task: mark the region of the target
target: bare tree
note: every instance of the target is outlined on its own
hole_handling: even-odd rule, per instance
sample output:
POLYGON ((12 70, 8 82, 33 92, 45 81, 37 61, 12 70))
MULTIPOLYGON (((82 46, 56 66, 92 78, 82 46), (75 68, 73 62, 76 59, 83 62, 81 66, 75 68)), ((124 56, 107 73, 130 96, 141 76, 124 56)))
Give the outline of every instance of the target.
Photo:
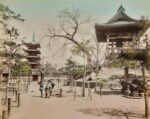
POLYGON ((58 27, 54 26, 53 28, 53 26, 49 26, 48 29, 48 34, 45 35, 45 37, 49 37, 50 39, 54 38, 63 39, 65 40, 65 42, 63 46, 65 46, 71 43, 72 44, 77 46, 85 53, 87 57, 87 61, 88 63, 91 67, 92 70, 92 68, 91 59, 89 50, 88 50, 81 45, 80 43, 82 39, 80 39, 80 38, 76 36, 79 35, 79 31, 82 25, 83 27, 84 25, 89 23, 93 20, 90 19, 90 17, 83 17, 83 16, 79 11, 78 9, 73 9, 69 11, 68 9, 65 9, 61 11, 58 17, 59 20, 58 27))

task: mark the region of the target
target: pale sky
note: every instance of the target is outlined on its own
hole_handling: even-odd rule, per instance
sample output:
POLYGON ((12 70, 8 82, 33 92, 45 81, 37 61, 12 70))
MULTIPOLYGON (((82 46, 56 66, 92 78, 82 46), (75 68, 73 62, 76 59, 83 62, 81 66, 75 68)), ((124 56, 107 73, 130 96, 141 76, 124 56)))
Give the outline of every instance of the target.
MULTIPOLYGON (((35 30, 37 42, 38 41, 39 41, 47 24, 50 22, 50 23, 54 22, 54 18, 58 15, 59 11, 65 8, 77 8, 84 13, 88 15, 90 15, 97 19, 98 23, 105 22, 114 15, 121 4, 123 5, 126 10, 126 13, 133 18, 139 19, 142 15, 150 17, 150 0, 0 0, 6 5, 7 5, 14 11, 21 14, 24 19, 25 17, 25 21, 24 23, 20 23, 12 22, 12 26, 13 25, 17 26, 21 34, 21 37, 26 37, 27 42, 28 41, 32 41, 32 35, 35 30)), ((64 63, 64 62, 67 57, 65 56, 59 56, 54 58, 52 55, 56 50, 57 43, 53 44, 52 44, 55 48, 49 49, 47 41, 42 41, 41 45, 42 47, 42 52, 45 57, 52 63, 64 63)), ((92 29, 94 30, 94 24, 92 29)))

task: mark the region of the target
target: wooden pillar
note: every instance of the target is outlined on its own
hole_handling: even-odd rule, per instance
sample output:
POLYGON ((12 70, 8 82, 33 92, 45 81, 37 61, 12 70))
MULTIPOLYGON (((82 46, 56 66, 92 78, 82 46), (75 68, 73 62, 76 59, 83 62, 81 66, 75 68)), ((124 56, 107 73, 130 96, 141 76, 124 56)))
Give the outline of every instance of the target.
POLYGON ((144 82, 144 94, 145 108, 145 117, 148 119, 149 119, 150 114, 149 109, 149 99, 148 92, 147 87, 148 89, 147 82, 147 81, 145 77, 145 69, 143 65, 142 66, 142 74, 144 82))
POLYGON ((3 110, 2 113, 2 119, 8 119, 8 114, 7 110, 3 110))
MULTIPOLYGON (((5 106, 7 106, 8 102, 8 89, 9 91, 8 86, 6 86, 5 95, 5 106)), ((7 85, 8 85, 8 84, 7 83, 7 85)))
POLYGON ((114 53, 114 42, 112 42, 112 60, 116 59, 115 58, 114 53))
POLYGON ((106 50, 107 56, 109 53, 109 49, 108 51, 109 46, 109 42, 110 38, 109 40, 109 35, 107 35, 107 41, 106 46, 106 50))
POLYGON ((17 103, 18 99, 18 91, 16 89, 15 96, 15 100, 17 103))

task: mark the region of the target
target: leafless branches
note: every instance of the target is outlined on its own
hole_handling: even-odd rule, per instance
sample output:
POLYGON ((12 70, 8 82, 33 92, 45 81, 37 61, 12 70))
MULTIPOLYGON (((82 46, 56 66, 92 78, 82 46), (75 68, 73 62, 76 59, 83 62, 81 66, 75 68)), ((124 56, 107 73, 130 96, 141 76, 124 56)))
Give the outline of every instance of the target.
MULTIPOLYGON (((56 39, 65 40, 64 44, 63 45, 59 50, 65 47, 69 44, 72 44, 78 47, 82 52, 86 54, 88 63, 91 65, 91 56, 90 51, 87 47, 83 47, 80 43, 83 39, 78 36, 80 32, 80 28, 83 27, 83 26, 88 24, 92 21, 90 17, 88 16, 89 17, 84 17, 83 13, 82 15, 81 12, 77 9, 73 9, 71 10, 65 9, 61 11, 58 17, 59 22, 58 23, 56 27, 56 25, 54 26, 48 26, 47 31, 49 32, 43 37, 47 37, 51 40, 52 39, 56 39)), ((56 55, 58 52, 57 50, 56 55)))

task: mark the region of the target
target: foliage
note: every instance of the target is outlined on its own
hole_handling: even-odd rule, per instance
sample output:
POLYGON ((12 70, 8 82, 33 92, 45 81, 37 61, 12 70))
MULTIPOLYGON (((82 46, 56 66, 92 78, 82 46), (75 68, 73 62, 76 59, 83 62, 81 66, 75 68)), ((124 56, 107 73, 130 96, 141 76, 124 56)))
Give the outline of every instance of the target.
POLYGON ((29 62, 24 62, 20 60, 22 59, 18 59, 16 63, 12 68, 12 74, 15 75, 28 75, 30 71, 30 67, 28 63, 29 62))
POLYGON ((14 26, 12 29, 8 30, 7 28, 6 32, 7 30, 7 34, 9 38, 6 40, 4 40, 3 44, 2 55, 5 59, 4 64, 9 65, 14 65, 12 64, 10 63, 14 63, 19 59, 23 57, 23 56, 20 51, 21 48, 22 50, 21 46, 22 45, 16 42, 16 41, 18 37, 18 32, 16 28, 15 30, 14 26))
POLYGON ((119 59, 116 59, 108 66, 111 67, 117 68, 127 66, 132 69, 135 68, 140 67, 140 62, 136 60, 129 60, 123 58, 119 59))
MULTIPOLYGON (((84 53, 85 54, 81 48, 79 46, 75 45, 74 45, 71 50, 72 54, 75 55, 79 55, 83 57, 84 57, 84 53)), ((86 50, 88 51, 86 52, 90 52, 90 50, 91 50, 89 46, 90 41, 88 40, 81 40, 83 41, 79 43, 81 47, 85 49, 86 50)))
POLYGON ((106 79, 102 79, 104 78, 100 79, 102 78, 98 78, 97 82, 99 83, 97 84, 103 88, 108 82, 108 80, 106 79))
POLYGON ((0 4, 0 23, 4 25, 5 27, 7 24, 8 20, 13 19, 21 21, 24 21, 24 19, 22 19, 20 14, 16 14, 15 12, 10 9, 8 8, 10 7, 5 6, 2 4, 0 4))
MULTIPOLYGON (((95 72, 98 73, 100 66, 98 59, 98 54, 97 53, 95 54, 95 50, 97 50, 96 52, 100 52, 98 50, 100 50, 99 46, 96 47, 98 48, 94 48, 94 47, 90 45, 90 40, 81 40, 83 41, 79 43, 82 47, 83 48, 88 52, 90 57, 94 56, 96 58, 96 62, 92 62, 91 60, 91 65, 87 64, 89 68, 90 67, 92 70, 93 71, 95 72)), ((83 51, 79 46, 75 45, 74 45, 71 50, 72 54, 75 55, 82 56, 84 58, 88 58, 85 56, 87 56, 85 52, 83 52, 83 51)))
POLYGON ((113 76, 109 77, 110 80, 114 80, 123 78, 123 76, 121 75, 111 75, 113 76))
POLYGON ((22 54, 21 54, 19 49, 21 48, 21 44, 19 44, 17 40, 18 40, 18 38, 19 34, 17 29, 13 27, 12 28, 8 28, 10 27, 9 25, 9 21, 13 19, 14 20, 20 21, 24 21, 24 19, 22 19, 20 14, 17 14, 6 6, 5 6, 2 4, 0 4, 0 24, 2 32, 4 32, 3 35, 0 40, 0 47, 1 45, 0 50, 1 50, 0 52, 0 56, 4 58, 4 60, 3 64, 8 66, 13 65, 14 65, 14 64, 18 59, 23 57, 22 54))
POLYGON ((45 69, 45 73, 43 74, 48 75, 60 75, 57 71, 57 69, 55 67, 48 63, 46 63, 44 67, 45 69))
POLYGON ((141 36, 144 35, 144 34, 150 26, 150 21, 147 16, 147 19, 145 16, 141 16, 141 20, 136 23, 140 25, 141 25, 142 29, 137 35, 137 39, 134 39, 138 42, 141 36))
MULTIPOLYGON (((65 75, 69 76, 70 78, 77 79, 84 77, 85 67, 86 66, 81 65, 80 66, 77 62, 73 61, 71 58, 67 60, 66 65, 65 67, 59 70, 60 71, 62 71, 62 74, 65 75)), ((88 68, 87 66, 87 74, 91 73, 90 70, 89 66, 88 68)))

